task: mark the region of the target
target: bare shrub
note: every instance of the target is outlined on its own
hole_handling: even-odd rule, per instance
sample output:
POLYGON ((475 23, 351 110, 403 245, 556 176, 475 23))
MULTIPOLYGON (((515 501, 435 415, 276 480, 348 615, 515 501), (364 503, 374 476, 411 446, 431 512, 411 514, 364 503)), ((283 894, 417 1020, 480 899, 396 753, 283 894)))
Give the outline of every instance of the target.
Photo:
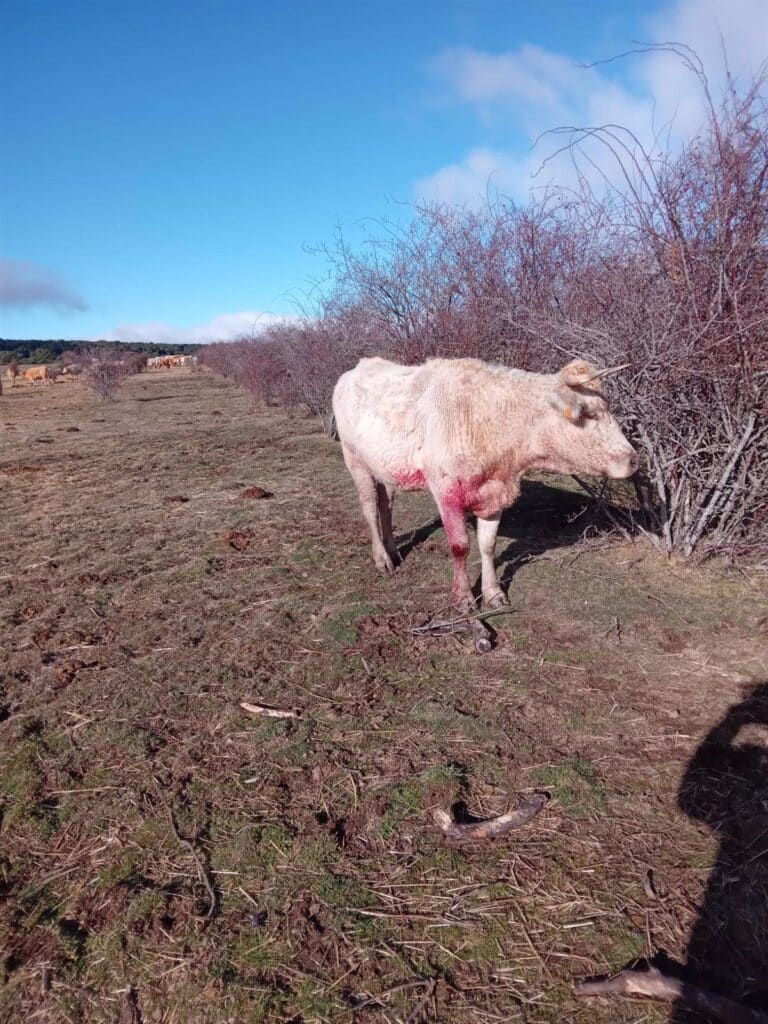
MULTIPOLYGON (((622 183, 596 195, 583 178, 574 209, 582 229, 575 231, 581 255, 556 302, 535 304, 520 322, 529 332, 568 352, 578 350, 604 364, 629 362, 629 374, 616 386, 619 408, 645 458, 646 473, 636 481, 644 526, 663 550, 688 558, 696 553, 768 550, 768 518, 765 495, 768 484, 768 195, 768 124, 764 77, 758 77, 741 93, 730 78, 720 104, 713 103, 703 68, 689 51, 677 51, 702 90, 708 118, 699 135, 677 155, 648 153, 630 133, 612 127, 589 130, 589 139, 602 142, 614 156, 622 183)), ((578 161, 582 133, 568 140, 578 161)))
POLYGON ((199 352, 200 362, 214 371, 232 379, 250 393, 257 402, 289 408, 304 407, 310 414, 318 417, 325 433, 334 437, 335 431, 331 402, 332 391, 340 374, 355 364, 361 355, 375 351, 368 332, 354 313, 347 311, 338 315, 330 314, 297 324, 277 324, 266 329, 258 336, 207 346, 199 352))
POLYGON ((97 395, 101 400, 106 401, 114 397, 123 381, 127 376, 140 372, 146 365, 146 355, 137 352, 119 353, 107 345, 92 346, 77 353, 79 357, 79 364, 68 364, 82 367, 82 378, 87 387, 97 395))

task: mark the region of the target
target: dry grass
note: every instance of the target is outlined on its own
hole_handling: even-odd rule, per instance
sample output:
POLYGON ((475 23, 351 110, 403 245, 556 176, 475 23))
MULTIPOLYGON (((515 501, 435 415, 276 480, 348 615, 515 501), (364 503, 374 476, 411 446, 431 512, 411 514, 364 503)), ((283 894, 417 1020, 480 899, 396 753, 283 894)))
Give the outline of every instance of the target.
POLYGON ((0 469, 2 795, 0 945, 3 950, 0 1019, 113 1023, 130 985, 142 1020, 155 1022, 354 1021, 664 1021, 664 1008, 579 1003, 571 995, 571 981, 608 971, 659 947, 684 961, 688 942, 715 977, 743 987, 766 960, 766 884, 765 797, 748 784, 760 756, 760 697, 748 705, 753 736, 733 764, 735 732, 699 749, 705 735, 767 678, 765 581, 664 565, 640 547, 618 546, 594 529, 585 544, 580 499, 550 482, 530 484, 499 545, 516 611, 498 622, 498 648, 481 658, 462 637, 420 638, 407 632, 442 610, 450 575, 441 532, 425 497, 406 495, 396 511, 410 554, 393 579, 378 579, 338 449, 308 420, 252 410, 241 392, 220 379, 183 370, 129 379, 116 403, 98 406, 79 384, 14 390, 0 400, 5 422, 0 469), (522 792, 545 786, 554 799, 534 824, 489 847, 450 849, 436 829, 430 811, 462 799, 478 813, 499 814, 522 792), (241 701, 302 711, 293 719, 256 718, 240 708, 241 701), (272 493, 268 501, 243 497, 254 486, 272 493), (733 811, 752 830, 740 840, 733 811), (249 538, 239 550, 226 536, 249 538))

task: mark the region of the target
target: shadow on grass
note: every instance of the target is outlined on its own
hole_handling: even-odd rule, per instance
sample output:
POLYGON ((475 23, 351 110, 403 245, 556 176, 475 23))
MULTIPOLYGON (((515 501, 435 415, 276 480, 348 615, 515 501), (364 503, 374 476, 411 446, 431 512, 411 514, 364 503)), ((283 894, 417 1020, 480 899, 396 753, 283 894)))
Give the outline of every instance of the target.
MULTIPOLYGON (((685 974, 690 981, 768 1014, 768 682, 756 686, 745 700, 731 706, 721 721, 707 734, 688 766, 678 794, 678 805, 687 816, 710 827, 720 844, 698 917, 687 948, 685 974)), ((678 1007, 671 1020, 676 1024, 693 1024, 704 1019, 678 1007)))
MULTIPOLYGON (((589 495, 581 491, 571 491, 555 485, 535 480, 523 480, 519 500, 502 514, 496 549, 496 563, 503 589, 507 589, 517 571, 531 559, 553 549, 570 546, 580 541, 588 528, 597 533, 613 529, 608 519, 589 495)), ((441 518, 437 516, 415 530, 398 537, 396 541, 403 560, 441 528, 441 518)), ((450 556, 446 545, 446 557, 450 556)))
MULTIPOLYGON (((705 824, 717 838, 720 845, 685 953, 685 963, 673 961, 664 950, 659 950, 649 963, 669 978, 683 983, 683 990, 672 1010, 669 1024, 703 1024, 708 1020, 732 1024, 763 1024, 768 1018, 768 682, 754 686, 745 699, 731 706, 720 722, 707 734, 689 763, 678 792, 678 806, 691 820, 705 824), (703 1012, 693 1011, 690 1006, 697 1005, 703 1012)), ((643 968, 633 960, 621 973, 643 972, 643 968)))

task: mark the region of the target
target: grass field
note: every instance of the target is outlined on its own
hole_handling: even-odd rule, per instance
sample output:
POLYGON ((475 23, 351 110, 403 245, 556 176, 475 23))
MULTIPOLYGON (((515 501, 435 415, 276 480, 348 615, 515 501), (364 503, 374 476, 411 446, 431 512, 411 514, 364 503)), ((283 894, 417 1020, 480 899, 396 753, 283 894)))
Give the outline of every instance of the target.
POLYGON ((2 757, 0 855, 0 1017, 1 1021, 241 1024, 256 1022, 626 1022, 682 1020, 681 1012, 650 1004, 577 1002, 571 984, 661 950, 740 994, 768 975, 768 601, 765 575, 664 564, 645 544, 629 545, 601 531, 578 496, 557 479, 532 481, 503 526, 498 550, 513 613, 497 620, 496 650, 478 657, 465 637, 415 638, 408 630, 446 609, 451 567, 433 505, 422 494, 399 497, 395 511, 406 562, 391 579, 375 576, 366 533, 337 445, 323 437, 312 420, 253 408, 244 394, 222 379, 183 370, 131 377, 115 402, 100 404, 77 383, 9 389, 0 400, 0 740, 2 757), (491 844, 456 848, 444 842, 430 812, 462 801, 477 815, 499 814, 525 793, 544 788, 553 798, 534 823, 491 844), (242 700, 301 710, 300 718, 275 721, 243 712, 242 700), (262 499, 242 495, 251 486, 272 492, 262 499))

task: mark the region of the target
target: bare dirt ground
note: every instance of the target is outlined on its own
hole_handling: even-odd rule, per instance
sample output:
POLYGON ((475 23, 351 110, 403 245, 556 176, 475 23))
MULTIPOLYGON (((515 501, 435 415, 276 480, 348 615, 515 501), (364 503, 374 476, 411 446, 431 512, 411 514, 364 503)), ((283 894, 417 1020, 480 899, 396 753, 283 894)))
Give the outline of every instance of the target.
POLYGON ((625 1022, 687 1020, 679 1010, 631 1002, 578 1002, 572 982, 614 970, 658 949, 740 995, 765 983, 768 948, 768 681, 766 580, 754 573, 668 566, 643 544, 629 545, 600 531, 581 498, 557 479, 533 481, 504 524, 499 552, 514 611, 497 622, 497 647, 480 657, 463 637, 421 638, 408 633, 446 605, 450 574, 444 539, 429 498, 404 495, 395 508, 406 563, 390 580, 375 576, 364 528, 339 451, 308 419, 254 409, 238 389, 212 376, 180 370, 131 378, 115 402, 100 404, 78 384, 8 389, 0 401, 0 735, 2 823, 0 830, 0 1020, 11 1022, 410 1022, 625 1022), (430 813, 461 800, 478 815, 497 814, 538 788, 553 798, 535 822, 489 845, 447 846, 430 813), (249 716, 241 701, 301 709, 301 718, 280 720, 249 716), (253 486, 273 496, 243 496, 253 486))

